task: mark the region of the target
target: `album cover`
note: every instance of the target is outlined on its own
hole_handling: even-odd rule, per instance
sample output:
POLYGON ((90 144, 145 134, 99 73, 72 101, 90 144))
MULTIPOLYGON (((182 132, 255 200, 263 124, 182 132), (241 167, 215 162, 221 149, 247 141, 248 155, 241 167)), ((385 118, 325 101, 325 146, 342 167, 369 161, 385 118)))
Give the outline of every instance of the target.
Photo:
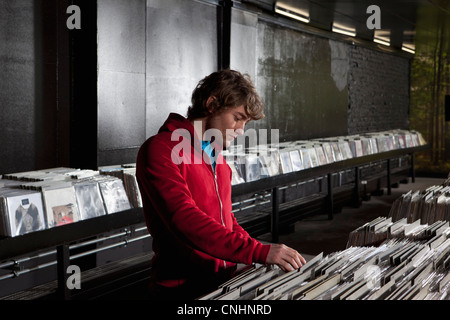
POLYGON ((0 236, 2 237, 6 237, 11 235, 10 231, 8 231, 9 229, 9 218, 7 208, 6 199, 4 195, 0 194, 0 236))
POLYGON ((402 148, 406 148, 406 143, 405 136, 404 134, 400 134, 398 135, 399 139, 399 147, 402 148))
POLYGON ((4 224, 4 235, 13 237, 36 231, 43 230, 46 228, 46 223, 44 215, 44 210, 41 193, 39 192, 24 190, 18 190, 5 195, 4 194, 5 201, 4 224))
POLYGON ((376 138, 369 138, 369 142, 370 154, 374 154, 379 152, 383 152, 379 150, 377 144, 376 138))
POLYGON ((351 151, 352 157, 356 157, 356 147, 355 140, 351 139, 345 139, 346 143, 347 141, 349 145, 351 151))
POLYGON ((292 165, 292 171, 298 171, 304 169, 303 164, 299 154, 298 150, 291 150, 289 153, 292 165))
POLYGON ((400 139, 398 134, 394 134, 393 136, 393 140, 394 148, 395 150, 400 149, 400 139))
POLYGON ((343 156, 339 147, 338 142, 332 142, 331 145, 334 159, 336 160, 334 161, 340 161, 344 160, 343 157, 343 156))
POLYGON ((272 151, 269 155, 265 156, 266 160, 268 163, 269 174, 272 176, 274 176, 280 174, 281 169, 280 168, 280 161, 279 152, 277 151, 272 151))
POLYGON ((248 155, 246 156, 245 157, 245 178, 246 182, 256 181, 256 180, 260 179, 260 167, 257 155, 248 155))
POLYGON ((107 214, 109 214, 126 210, 131 209, 131 205, 124 187, 122 180, 118 178, 110 178, 110 179, 103 181, 98 182, 106 209, 107 214))
POLYGON ((307 169, 312 167, 312 165, 309 152, 308 149, 304 148, 300 148, 299 150, 301 157, 304 169, 307 169))
POLYGON ((422 146, 422 145, 426 145, 427 143, 423 136, 420 132, 416 131, 414 131, 418 136, 419 141, 419 145, 422 146))
MULTIPOLYGON (((350 143, 347 141, 344 142, 344 147, 346 151, 347 155, 347 158, 350 159, 354 157, 355 155, 351 149, 350 147, 350 143)), ((356 153, 356 150, 355 151, 356 153)))
POLYGON ((327 159, 325 155, 324 148, 323 150, 322 146, 315 146, 315 150, 317 155, 318 165, 324 165, 328 163, 327 159))
POLYGON ((376 137, 377 141, 378 152, 385 152, 390 150, 389 147, 389 138, 385 135, 381 135, 381 136, 376 137))
POLYGON ((355 141, 354 139, 355 149, 355 153, 356 157, 360 157, 364 155, 363 152, 362 141, 360 139, 356 139, 355 141))
POLYGON ((332 163, 336 161, 332 148, 330 144, 331 143, 326 142, 324 143, 322 143, 322 148, 323 146, 324 153, 327 159, 327 163, 332 163))
POLYGON ((138 185, 136 177, 136 170, 135 168, 132 168, 128 169, 124 169, 123 172, 123 178, 124 186, 131 204, 133 208, 139 208, 143 206, 142 203, 142 199, 140 191, 138 185))
POLYGON ((59 187, 47 188, 42 189, 42 193, 46 215, 48 228, 50 228, 58 226, 75 222, 79 220, 80 218, 74 187, 72 186, 67 186, 63 187, 59 187))
POLYGON ((392 136, 388 134, 387 133, 384 137, 386 144, 386 150, 389 151, 394 150, 395 147, 394 142, 393 136, 392 136))
POLYGON ((231 162, 227 162, 230 167, 230 168, 232 172, 232 185, 236 185, 242 183, 246 182, 245 181, 241 175, 239 173, 236 168, 234 161, 229 161, 231 162))
POLYGON ((410 134, 406 134, 405 137, 406 144, 407 148, 413 147, 414 145, 413 140, 412 142, 412 138, 410 134))
POLYGON ((0 236, 8 237, 12 236, 11 229, 10 217, 7 204, 7 196, 12 195, 17 195, 20 190, 18 190, 14 186, 12 187, 4 187, 0 188, 0 236))
POLYGON ((289 151, 281 151, 280 154, 281 165, 282 171, 284 174, 287 173, 289 173, 293 171, 291 160, 290 156, 289 151))
POLYGON ((370 140, 367 138, 361 138, 362 149, 363 155, 369 155, 371 154, 370 145, 370 140))
POLYGON ((353 155, 348 142, 347 141, 343 141, 339 143, 339 149, 340 149, 344 159, 349 159, 353 158, 353 155))
POLYGON ((258 162, 260 170, 260 179, 263 178, 269 177, 270 176, 269 171, 268 165, 269 167, 269 165, 266 160, 265 156, 260 155, 259 157, 258 155, 258 162))
POLYGON ((78 183, 75 183, 74 186, 78 207, 80 214, 80 219, 83 220, 100 216, 105 215, 106 213, 99 186, 97 182, 82 182, 78 183))
POLYGON ((319 164, 317 157, 316 151, 314 147, 308 147, 308 152, 311 163, 311 167, 317 167, 319 164))
POLYGON ((420 143, 418 135, 417 136, 416 132, 412 131, 410 133, 411 137, 412 145, 415 147, 420 145, 420 143))
POLYGON ((348 159, 347 151, 345 149, 345 144, 342 142, 338 142, 337 144, 339 148, 342 158, 342 160, 344 160, 348 159))
POLYGON ((260 155, 259 158, 260 163, 261 167, 261 177, 272 176, 278 175, 279 173, 279 163, 277 159, 277 154, 273 153, 269 155, 260 155))

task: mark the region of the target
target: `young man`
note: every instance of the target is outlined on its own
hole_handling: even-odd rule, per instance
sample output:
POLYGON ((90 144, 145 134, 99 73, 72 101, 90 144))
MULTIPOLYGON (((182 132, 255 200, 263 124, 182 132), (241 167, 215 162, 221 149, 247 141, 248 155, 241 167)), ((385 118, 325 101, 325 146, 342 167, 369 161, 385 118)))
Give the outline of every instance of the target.
POLYGON ((223 70, 214 73, 201 80, 192 95, 192 106, 188 108, 187 118, 177 114, 171 114, 155 136, 151 137, 142 145, 137 158, 137 178, 143 201, 144 212, 148 228, 153 238, 153 249, 155 253, 153 260, 151 278, 151 296, 157 298, 184 298, 193 299, 216 289, 219 285, 232 277, 237 263, 248 264, 256 263, 267 264, 275 264, 286 271, 300 268, 305 262, 304 258, 295 250, 284 245, 276 244, 263 244, 251 237, 237 222, 232 212, 231 191, 231 170, 219 151, 228 147, 236 136, 243 133, 246 122, 264 118, 263 105, 249 77, 232 70, 223 70))

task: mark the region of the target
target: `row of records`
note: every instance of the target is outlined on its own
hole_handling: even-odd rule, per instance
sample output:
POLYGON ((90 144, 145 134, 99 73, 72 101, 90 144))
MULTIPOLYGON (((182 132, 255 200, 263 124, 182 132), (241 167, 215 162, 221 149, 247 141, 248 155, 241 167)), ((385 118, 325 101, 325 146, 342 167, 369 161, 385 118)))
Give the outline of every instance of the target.
POLYGON ((69 168, 53 168, 45 170, 33 171, 18 174, 17 176, 5 175, 0 180, 0 237, 13 237, 36 231, 42 230, 96 217, 114 213, 132 208, 122 180, 116 177, 98 174, 98 171, 84 170, 69 168))
POLYGON ((321 253, 311 259, 299 269, 288 272, 284 272, 276 266, 253 265, 213 291, 197 299, 200 300, 450 300, 450 229, 447 222, 438 222, 439 227, 425 226, 427 230, 435 229, 427 239, 417 240, 407 237, 399 237, 387 239, 377 246, 350 246, 343 250, 334 252, 327 255, 321 253))
POLYGON ((418 131, 394 130, 362 135, 357 135, 342 137, 334 137, 323 139, 282 142, 276 145, 271 144, 254 146, 245 148, 241 145, 234 145, 223 153, 233 172, 232 185, 259 180, 266 177, 289 173, 358 157, 411 147, 424 146, 426 142, 418 131))

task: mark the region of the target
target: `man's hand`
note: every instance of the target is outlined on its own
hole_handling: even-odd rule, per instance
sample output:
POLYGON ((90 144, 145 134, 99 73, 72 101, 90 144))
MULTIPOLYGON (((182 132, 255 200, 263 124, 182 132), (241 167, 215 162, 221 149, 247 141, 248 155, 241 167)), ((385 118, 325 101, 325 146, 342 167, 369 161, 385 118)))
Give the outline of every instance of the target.
POLYGON ((295 250, 283 244, 272 244, 267 257, 266 262, 268 264, 274 264, 278 266, 285 272, 291 271, 295 269, 299 269, 303 265, 306 263, 306 260, 295 250))

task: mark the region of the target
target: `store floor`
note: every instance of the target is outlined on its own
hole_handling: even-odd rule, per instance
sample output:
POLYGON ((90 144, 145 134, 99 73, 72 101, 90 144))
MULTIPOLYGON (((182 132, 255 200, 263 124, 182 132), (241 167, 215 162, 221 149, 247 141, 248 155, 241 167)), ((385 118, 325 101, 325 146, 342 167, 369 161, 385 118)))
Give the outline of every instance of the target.
MULTIPOLYGON (((397 188, 391 188, 391 194, 387 195, 387 189, 383 190, 383 195, 377 196, 372 195, 368 201, 363 201, 359 208, 344 207, 340 212, 333 214, 333 219, 329 221, 327 213, 321 215, 317 215, 298 221, 295 225, 295 232, 279 236, 279 243, 283 243, 297 250, 308 260, 321 252, 325 255, 333 252, 342 250, 346 248, 349 233, 358 227, 380 216, 388 216, 392 203, 399 197, 410 190, 424 190, 433 185, 441 185, 446 178, 432 178, 416 177, 414 184, 409 179, 409 183, 399 184, 397 188)), ((270 243, 271 235, 267 234, 257 238, 270 243)))

